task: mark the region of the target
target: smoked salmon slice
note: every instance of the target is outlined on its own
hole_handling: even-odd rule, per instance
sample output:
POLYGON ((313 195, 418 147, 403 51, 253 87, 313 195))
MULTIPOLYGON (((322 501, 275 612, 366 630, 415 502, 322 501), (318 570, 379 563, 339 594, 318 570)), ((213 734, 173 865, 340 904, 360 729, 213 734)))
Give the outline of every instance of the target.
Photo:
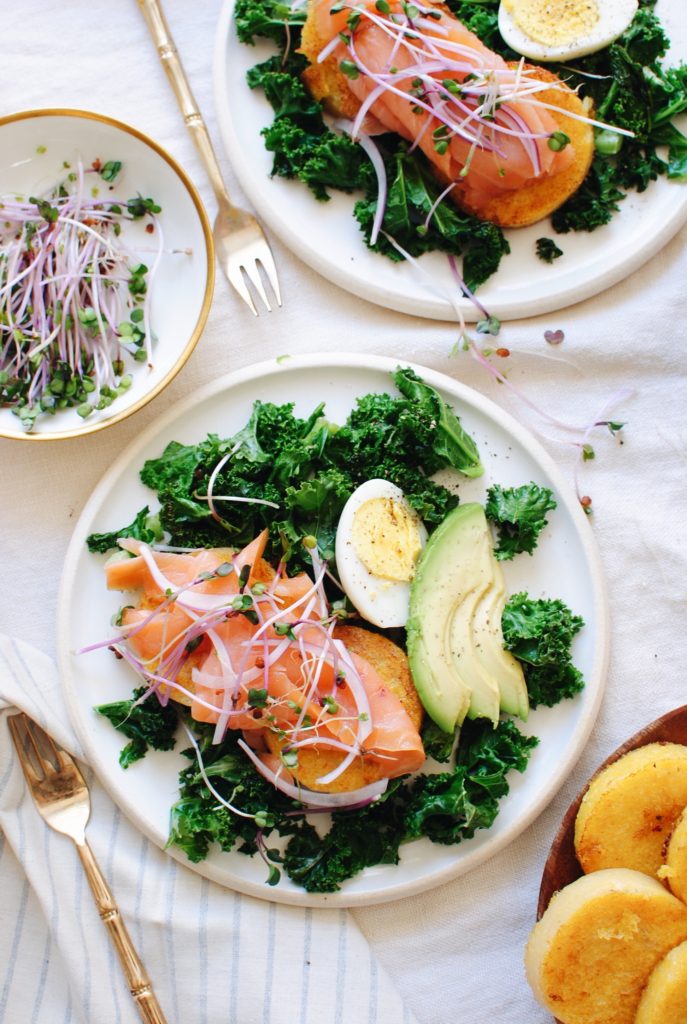
POLYGON ((353 757, 377 764, 377 777, 392 778, 418 770, 426 758, 417 726, 372 664, 338 640, 320 582, 303 573, 290 578, 277 573, 263 558, 267 537, 266 530, 240 552, 224 548, 183 552, 156 551, 139 541, 125 540, 122 545, 134 556, 106 566, 108 588, 138 592, 138 604, 125 607, 120 615, 122 641, 159 694, 185 703, 196 721, 215 724, 218 739, 227 728, 242 731, 253 749, 272 754, 285 747, 308 754, 314 750, 337 751, 333 766, 353 757))

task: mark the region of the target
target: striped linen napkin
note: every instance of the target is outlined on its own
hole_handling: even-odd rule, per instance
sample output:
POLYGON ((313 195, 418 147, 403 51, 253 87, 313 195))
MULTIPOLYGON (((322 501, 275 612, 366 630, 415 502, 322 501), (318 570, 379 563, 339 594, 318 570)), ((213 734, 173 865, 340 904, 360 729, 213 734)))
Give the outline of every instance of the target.
MULTIPOLYGON (((87 838, 111 887, 170 1024, 307 1024, 324 1021, 336 1024, 416 1024, 349 913, 343 910, 312 910, 273 904, 227 890, 178 864, 137 832, 112 802, 86 764, 85 773, 93 804, 87 838)), ((18 707, 32 717, 69 751, 81 759, 79 744, 71 730, 55 667, 49 658, 28 645, 0 634, 0 1022, 7 1024, 135 1024, 139 1019, 108 935, 99 918, 72 841, 46 827, 35 810, 9 735, 6 718, 18 707)))

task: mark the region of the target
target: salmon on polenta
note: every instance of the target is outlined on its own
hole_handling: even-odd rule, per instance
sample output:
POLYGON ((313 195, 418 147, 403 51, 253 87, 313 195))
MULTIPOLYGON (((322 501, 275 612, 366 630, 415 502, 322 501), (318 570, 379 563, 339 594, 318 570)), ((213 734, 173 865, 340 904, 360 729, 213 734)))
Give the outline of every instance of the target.
POLYGON ((397 2, 342 4, 327 0, 311 0, 300 49, 311 61, 303 76, 312 94, 332 112, 354 121, 352 134, 394 132, 422 151, 452 199, 470 213, 508 228, 531 224, 552 212, 576 190, 587 175, 595 148, 589 109, 569 87, 549 71, 520 64, 509 65, 464 27, 442 3, 408 4, 397 2))
POLYGON ((111 563, 106 570, 109 588, 140 591, 138 605, 122 609, 121 628, 130 656, 161 680, 158 693, 188 706, 195 721, 214 724, 217 737, 229 729, 243 732, 240 744, 259 770, 277 786, 309 803, 314 793, 377 794, 390 779, 419 770, 426 758, 419 732, 423 713, 404 652, 386 638, 355 627, 341 627, 329 613, 321 587, 322 573, 315 582, 304 572, 290 578, 277 572, 263 558, 267 537, 266 530, 242 551, 204 549, 187 553, 156 552, 138 540, 121 542, 135 557, 111 563))

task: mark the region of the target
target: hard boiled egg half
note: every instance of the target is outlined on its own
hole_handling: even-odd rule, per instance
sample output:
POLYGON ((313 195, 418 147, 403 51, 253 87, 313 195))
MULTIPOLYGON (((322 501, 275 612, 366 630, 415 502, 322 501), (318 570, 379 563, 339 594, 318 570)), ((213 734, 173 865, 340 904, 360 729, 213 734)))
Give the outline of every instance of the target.
POLYGON ((501 0, 499 11, 499 30, 504 40, 513 50, 527 57, 544 62, 568 60, 598 51, 617 39, 630 26, 638 7, 638 0, 501 0))
POLYGON ((337 530, 335 553, 339 579, 347 596, 360 615, 374 625, 385 628, 405 626, 408 616, 410 587, 419 557, 427 541, 427 530, 398 487, 385 479, 371 479, 359 486, 348 500, 342 511, 337 530))

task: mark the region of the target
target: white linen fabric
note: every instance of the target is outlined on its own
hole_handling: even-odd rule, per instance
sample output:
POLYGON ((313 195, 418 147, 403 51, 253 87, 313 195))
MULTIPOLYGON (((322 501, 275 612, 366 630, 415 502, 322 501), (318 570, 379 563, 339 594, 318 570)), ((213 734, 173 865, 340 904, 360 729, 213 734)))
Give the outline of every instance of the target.
MULTIPOLYGON (((254 1024, 356 1020, 368 1024, 416 1024, 353 919, 344 911, 285 907, 233 893, 186 869, 136 832, 85 768, 93 805, 87 838, 115 896, 131 936, 147 970, 169 1024, 214 1024, 223 1020, 254 1024)), ((48 657, 27 644, 0 635, 0 923, 0 1021, 9 1024, 132 1024, 139 1018, 107 932, 99 918, 73 842, 48 828, 37 813, 11 742, 6 719, 20 708, 47 730, 66 749, 81 758, 79 743, 71 730, 55 667, 48 657)))
MULTIPOLYGON (((572 481, 577 464, 582 492, 592 496, 594 525, 608 585, 612 625, 612 654, 604 702, 593 734, 573 772, 544 813, 517 841, 468 876, 426 894, 345 914, 303 914, 293 1002, 275 985, 267 1003, 262 994, 271 976, 279 910, 219 891, 178 866, 173 867, 105 803, 94 781, 94 846, 123 906, 167 1009, 185 1023, 269 1022, 403 1020, 394 995, 382 980, 384 967, 407 1009, 422 1024, 546 1024, 551 1017, 534 1003, 523 973, 523 950, 534 916, 542 865, 559 820, 579 786, 618 744, 655 717, 685 702, 687 545, 685 541, 687 453, 686 313, 687 229, 641 270, 609 291, 558 313, 504 325, 499 343, 512 351, 499 365, 534 404, 563 419, 588 424, 621 387, 633 392, 612 414, 627 425, 617 439, 602 429, 591 437, 597 458, 578 465, 579 450, 507 389, 494 383, 466 353, 452 354, 456 325, 415 319, 361 302, 310 270, 272 238, 284 299, 283 309, 255 320, 219 275, 207 329, 192 358, 164 394, 126 422, 84 440, 53 444, 0 441, 2 472, 0 630, 53 658, 58 579, 73 524, 98 479, 123 447, 174 402, 224 372, 285 353, 372 352, 429 365, 481 391, 536 431, 572 481), (360 950, 355 922, 371 948, 358 954, 342 1004, 329 1004, 339 949, 360 950), (311 929, 311 950, 325 951, 333 973, 312 977, 304 995, 301 968, 306 927, 311 929), (232 963, 245 933, 251 984, 236 991, 232 963), (177 914, 176 892, 184 885, 197 893, 187 915, 177 914), (377 1001, 354 1004, 348 988, 375 989, 377 1001), (566 340, 554 349, 543 340, 546 329, 563 329, 566 340), (144 923, 145 894, 152 892, 151 924, 144 923), (205 906, 213 928, 197 930, 205 906), (214 914, 215 895, 228 912, 214 914)), ((212 196, 135 3, 78 0, 67 6, 54 0, 27 0, 4 25, 0 85, 0 113, 49 105, 85 107, 120 118, 151 134, 183 164, 214 214, 212 196)), ((12 1005, 0 1003, 1 1024, 54 1024, 85 1019, 85 993, 107 989, 106 1010, 89 1018, 98 1024, 132 1017, 124 995, 113 999, 106 951, 96 960, 93 946, 100 923, 77 935, 82 963, 70 971, 69 955, 47 927, 77 906, 77 865, 56 875, 44 832, 19 829, 18 818, 4 812, 2 826, 7 832, 0 861, 0 995, 11 968, 12 1005), (35 892, 63 892, 67 898, 41 907, 35 892), (32 1016, 47 985, 42 1018, 32 1016), (67 989, 81 971, 83 988, 67 989)), ((212 48, 222 0, 165 0, 168 17, 198 100, 219 145, 212 93, 212 48)), ((0 722, 0 783, 7 776, 7 728, 0 722)), ((220 151, 226 179, 238 201, 242 194, 220 151)), ((16 767, 7 785, 22 800, 16 767)), ((0 664, 0 694, 6 693, 5 667, 0 664)))

